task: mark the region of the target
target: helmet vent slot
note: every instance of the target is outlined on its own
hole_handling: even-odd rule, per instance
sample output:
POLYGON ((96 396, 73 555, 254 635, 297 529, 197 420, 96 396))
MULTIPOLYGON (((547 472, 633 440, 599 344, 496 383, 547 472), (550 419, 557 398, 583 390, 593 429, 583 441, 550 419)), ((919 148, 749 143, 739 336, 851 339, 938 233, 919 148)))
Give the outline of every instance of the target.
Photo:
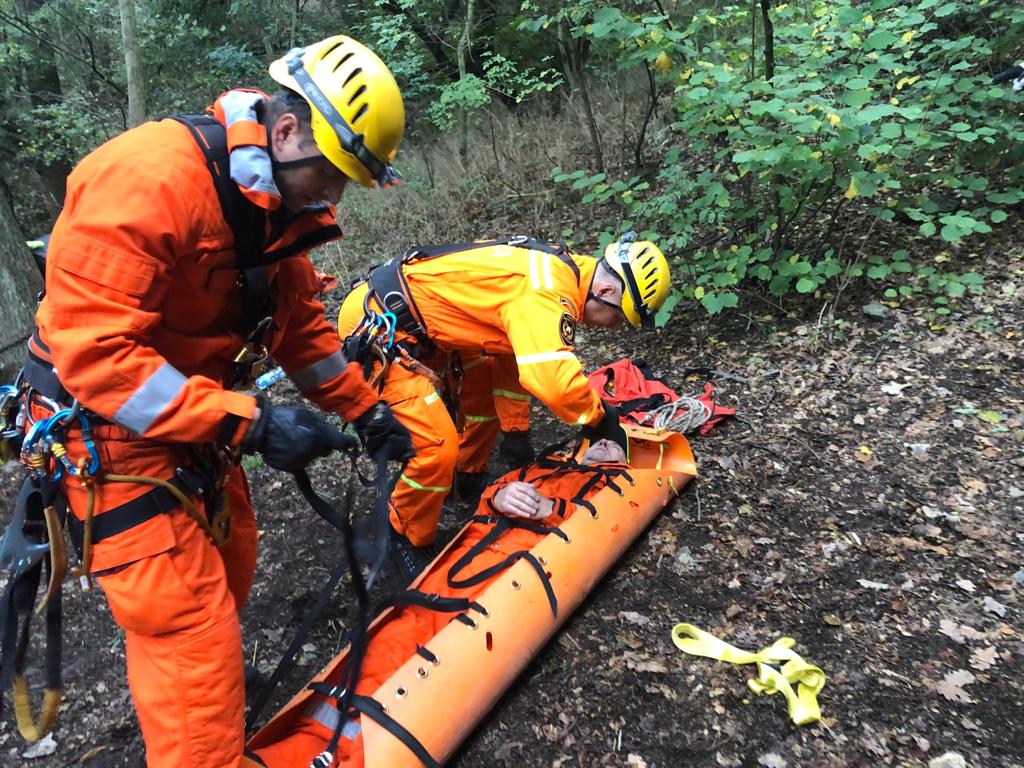
POLYGON ((356 67, 348 76, 343 83, 343 88, 348 86, 352 80, 363 72, 362 68, 356 67))
POLYGON ((362 95, 366 92, 367 88, 366 84, 362 84, 355 92, 348 101, 348 105, 352 106, 355 101, 362 95))
POLYGON ((344 43, 339 40, 332 45, 321 54, 320 58, 321 60, 325 59, 339 47, 344 43))
POLYGON ((338 61, 333 69, 334 73, 339 69, 355 55, 355 52, 349 51, 342 56, 338 61))
POLYGON ((353 117, 351 121, 353 125, 359 121, 368 111, 368 105, 364 103, 360 106, 358 110, 353 117))

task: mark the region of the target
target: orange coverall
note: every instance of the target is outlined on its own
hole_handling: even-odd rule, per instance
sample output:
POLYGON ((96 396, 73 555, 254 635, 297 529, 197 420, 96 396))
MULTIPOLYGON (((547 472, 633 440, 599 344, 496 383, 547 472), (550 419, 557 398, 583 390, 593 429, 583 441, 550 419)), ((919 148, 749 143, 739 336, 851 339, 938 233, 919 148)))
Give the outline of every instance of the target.
MULTIPOLYGON (((395 610, 371 629, 371 636, 356 690, 359 695, 372 696, 385 681, 416 652, 417 646, 427 647, 431 639, 452 620, 452 614, 434 611, 418 606, 406 606, 395 610)), ((326 747, 332 733, 337 710, 333 700, 316 694, 283 737, 251 750, 249 766, 263 765, 267 768, 288 768, 305 765, 326 747), (330 718, 330 727, 324 722, 330 718)), ((425 593, 474 600, 484 593, 491 584, 502 576, 500 572, 476 585, 460 588, 448 587, 447 576, 453 565, 492 530, 490 525, 472 522, 459 536, 455 544, 433 567, 417 589, 425 593)), ((544 535, 540 533, 513 527, 476 556, 459 578, 465 578, 491 567, 515 552, 532 549, 544 535)), ((522 479, 534 485, 541 494, 551 499, 572 500, 593 475, 585 471, 561 471, 557 473, 531 465, 524 472, 522 479)), ((357 729, 354 735, 341 739, 332 767, 364 768, 362 735, 357 729)), ((487 503, 503 486, 520 479, 520 470, 514 470, 501 477, 484 492, 477 510, 479 515, 494 515, 487 503)), ((564 517, 552 513, 539 524, 552 527, 562 524, 577 511, 576 505, 566 504, 564 517)), ((327 678, 327 682, 338 684, 344 665, 339 665, 327 678)), ((599 483, 583 495, 589 498, 605 487, 599 483)), ((444 701, 438 701, 439 717, 444 717, 444 701)), ((513 600, 516 593, 508 591, 509 598, 513 600)))
MULTIPOLYGON (((391 497, 391 524, 417 547, 432 543, 444 498, 451 486, 454 470, 479 471, 484 467, 497 431, 494 421, 486 421, 496 410, 503 429, 525 429, 528 425, 528 395, 533 395, 566 423, 582 426, 597 423, 605 413, 599 397, 589 385, 574 351, 575 327, 581 319, 597 263, 592 257, 572 255, 568 263, 551 253, 508 245, 491 245, 409 263, 402 268, 413 299, 440 359, 422 361, 442 366, 448 353, 459 352, 468 372, 462 388, 463 412, 482 419, 470 428, 461 448, 456 426, 429 377, 405 368, 399 358, 387 371, 380 394, 411 433, 416 454, 402 474, 391 497), (482 354, 486 362, 473 366, 482 354)), ((345 338, 363 320, 367 283, 358 284, 346 298, 339 313, 339 334, 345 338)))
MULTIPOLYGON (((29 346, 36 359, 50 360, 64 388, 88 409, 109 422, 95 429, 104 472, 171 479, 176 468, 192 464, 191 445, 240 444, 254 414, 254 397, 225 389, 232 377, 232 361, 244 342, 239 327, 242 308, 232 233, 225 220, 204 156, 186 126, 166 120, 146 123, 111 140, 87 156, 69 176, 66 206, 54 228, 47 260, 47 293, 37 313, 38 333, 29 346)), ((231 541, 219 551, 180 507, 96 543, 92 567, 116 621, 125 631, 128 679, 147 749, 147 764, 154 768, 227 768, 240 765, 244 739, 243 655, 238 617, 251 585, 256 561, 256 527, 244 474, 235 466, 224 489, 233 513, 231 541)), ((269 272, 276 282, 274 328, 262 340, 307 398, 350 421, 377 401, 357 366, 346 361, 318 298, 318 283, 304 243, 341 237, 333 209, 310 210, 283 219, 266 148, 266 130, 255 121, 255 108, 266 96, 254 91, 230 91, 219 97, 212 114, 227 126, 233 178, 256 177, 251 188, 239 185, 245 195, 267 212, 268 252, 284 256, 269 272), (254 155, 263 162, 245 165, 254 155)), ((101 483, 97 485, 97 517, 151 490, 147 485, 101 483)), ((84 517, 86 493, 75 480, 63 483, 75 516, 84 517)), ((65 440, 70 457, 86 455, 77 429, 65 440)))

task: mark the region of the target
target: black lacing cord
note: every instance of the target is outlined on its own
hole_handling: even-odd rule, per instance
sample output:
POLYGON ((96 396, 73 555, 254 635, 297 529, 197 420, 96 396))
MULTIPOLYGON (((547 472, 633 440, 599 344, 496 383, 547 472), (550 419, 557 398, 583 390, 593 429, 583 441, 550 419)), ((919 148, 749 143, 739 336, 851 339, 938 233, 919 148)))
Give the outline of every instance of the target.
POLYGON ((557 527, 552 527, 516 520, 506 517, 489 517, 473 516, 472 521, 492 525, 492 529, 454 564, 449 570, 447 577, 447 584, 453 588, 463 588, 477 585, 508 568, 521 559, 526 560, 536 571, 545 590, 553 616, 557 616, 557 598, 543 565, 528 550, 522 550, 512 553, 503 560, 472 575, 462 579, 457 578, 458 574, 472 563, 475 558, 509 529, 522 529, 543 535, 554 534, 568 542, 568 536, 557 527))

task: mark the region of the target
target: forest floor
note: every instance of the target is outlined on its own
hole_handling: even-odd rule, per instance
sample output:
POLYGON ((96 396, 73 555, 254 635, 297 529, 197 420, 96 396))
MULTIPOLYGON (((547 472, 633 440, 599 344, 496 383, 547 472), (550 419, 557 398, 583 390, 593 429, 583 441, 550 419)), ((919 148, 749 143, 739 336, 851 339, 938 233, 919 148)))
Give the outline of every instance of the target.
MULTIPOLYGON (((816 323, 820 303, 801 320, 752 298, 756 313, 722 318, 677 314, 674 324, 653 334, 580 332, 578 345, 589 369, 624 356, 642 357, 677 391, 696 388, 680 374, 689 367, 713 367, 718 401, 736 408, 740 416, 691 441, 701 474, 652 524, 474 732, 450 764, 454 766, 626 766, 630 768, 832 766, 1022 766, 1024 757, 1024 411, 1024 251, 993 247, 999 254, 978 267, 988 276, 984 295, 965 297, 948 319, 934 318, 924 297, 863 311, 871 297, 848 296, 832 323, 816 323), (820 723, 799 727, 790 722, 782 695, 756 697, 745 686, 754 670, 681 654, 672 644, 669 630, 678 622, 692 623, 742 647, 762 647, 785 635, 795 639, 797 652, 827 673, 820 723)), ((0 725, 0 766, 141 766, 144 754, 124 677, 124 645, 99 593, 83 594, 69 581, 65 607, 65 704, 50 752, 32 758, 6 712, 0 725)), ((336 561, 339 544, 331 529, 310 511, 288 478, 260 466, 249 474, 263 537, 255 585, 243 618, 247 658, 271 670, 336 561)), ((279 705, 342 646, 349 598, 342 585, 275 700, 279 705)), ((21 471, 12 463, 0 470, 0 517, 9 516, 21 471)), ((339 497, 345 472, 320 461, 313 479, 325 495, 339 497)), ((568 433, 535 408, 538 446, 568 433)), ((454 533, 462 513, 447 512, 443 530, 454 533)))

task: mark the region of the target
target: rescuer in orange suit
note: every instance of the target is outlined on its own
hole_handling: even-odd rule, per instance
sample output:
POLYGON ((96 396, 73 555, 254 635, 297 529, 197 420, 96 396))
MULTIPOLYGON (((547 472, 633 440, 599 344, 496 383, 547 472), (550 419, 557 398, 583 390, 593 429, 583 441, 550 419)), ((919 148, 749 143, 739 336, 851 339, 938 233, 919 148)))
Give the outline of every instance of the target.
MULTIPOLYGON (((398 176, 390 164, 403 135, 404 115, 400 91, 387 67, 367 47, 339 35, 290 53, 270 66, 270 74, 284 89, 272 97, 255 90, 230 90, 217 99, 202 130, 173 118, 148 122, 106 143, 85 158, 69 176, 66 206, 53 231, 47 259, 46 290, 24 374, 35 391, 30 411, 37 419, 74 404, 90 421, 102 472, 171 481, 204 514, 193 517, 172 493, 136 482, 94 481, 96 501, 91 538, 91 569, 125 635, 128 677, 151 768, 229 768, 243 764, 245 698, 239 612, 246 601, 256 562, 256 527, 244 474, 237 463, 242 453, 259 453, 270 467, 293 472, 353 441, 303 406, 281 405, 244 393, 261 359, 270 354, 282 365, 305 398, 353 423, 368 453, 402 461, 412 454, 409 435, 346 357, 318 299, 318 283, 306 250, 341 235, 334 209, 350 179, 366 187, 386 186, 398 176), (217 135, 223 145, 218 167, 202 149, 217 135)), ((64 442, 71 457, 88 455, 84 423, 70 418, 64 442)), ((65 478, 63 485, 76 519, 86 516, 87 484, 65 478)))
POLYGON ((456 423, 466 415, 483 415, 496 390, 507 393, 502 427, 522 430, 529 425, 523 399, 532 394, 564 422, 582 427, 589 438, 607 437, 627 446, 615 409, 606 408, 588 383, 574 349, 577 322, 588 326, 614 328, 626 322, 635 327, 653 325, 653 315, 669 295, 670 279, 667 259, 652 242, 626 239, 610 244, 601 258, 572 254, 563 246, 520 237, 458 245, 415 248, 379 266, 345 298, 339 317, 339 329, 353 358, 363 358, 366 328, 383 317, 395 317, 394 359, 381 379, 381 395, 411 433, 416 454, 401 474, 390 499, 392 532, 389 548, 404 577, 410 580, 428 563, 442 504, 452 484, 455 470, 477 474, 485 466, 497 429, 465 429, 461 443, 456 423), (468 375, 460 381, 456 368, 472 364, 483 355, 491 369, 480 388, 468 375), (382 302, 387 304, 388 314, 380 313, 382 302))

